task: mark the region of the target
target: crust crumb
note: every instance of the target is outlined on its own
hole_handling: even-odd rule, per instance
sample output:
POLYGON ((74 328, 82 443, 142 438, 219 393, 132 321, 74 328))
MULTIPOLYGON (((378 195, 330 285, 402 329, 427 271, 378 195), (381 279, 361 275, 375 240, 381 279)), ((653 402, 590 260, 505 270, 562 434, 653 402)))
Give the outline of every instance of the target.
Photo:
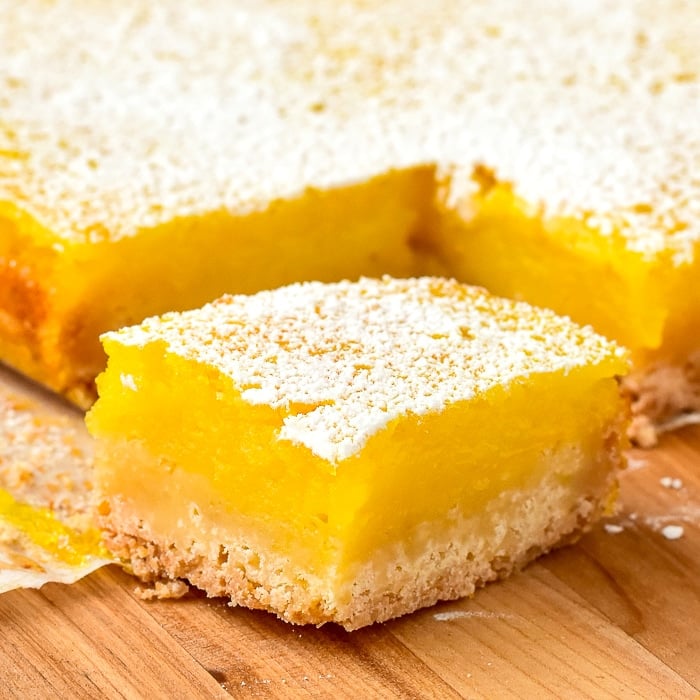
POLYGON ((170 599, 178 599, 184 596, 188 592, 190 587, 185 581, 177 579, 165 579, 158 580, 146 586, 137 586, 134 591, 137 596, 142 600, 152 600, 157 599, 161 600, 170 599))

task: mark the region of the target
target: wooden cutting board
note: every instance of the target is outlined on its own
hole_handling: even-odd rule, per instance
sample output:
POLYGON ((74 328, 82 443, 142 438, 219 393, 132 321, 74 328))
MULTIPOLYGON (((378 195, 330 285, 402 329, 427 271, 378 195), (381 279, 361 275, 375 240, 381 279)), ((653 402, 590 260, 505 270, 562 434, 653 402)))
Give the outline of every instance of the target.
MULTIPOLYGON (((700 685, 700 425, 666 435, 657 450, 631 453, 631 466, 623 476, 620 513, 573 546, 544 557, 520 574, 480 591, 474 599, 448 603, 350 634, 329 625, 320 629, 289 626, 269 614, 229 608, 224 602, 193 593, 178 601, 143 602, 134 594, 135 581, 114 566, 100 570, 75 585, 46 584, 41 590, 18 590, 0 596, 0 698, 211 698, 228 696, 354 698, 533 698, 697 698, 700 685), (665 525, 682 525, 683 535, 677 540, 664 536, 665 525)), ((80 415, 6 372, 0 370, 0 390, 29 396, 80 429, 80 415)))

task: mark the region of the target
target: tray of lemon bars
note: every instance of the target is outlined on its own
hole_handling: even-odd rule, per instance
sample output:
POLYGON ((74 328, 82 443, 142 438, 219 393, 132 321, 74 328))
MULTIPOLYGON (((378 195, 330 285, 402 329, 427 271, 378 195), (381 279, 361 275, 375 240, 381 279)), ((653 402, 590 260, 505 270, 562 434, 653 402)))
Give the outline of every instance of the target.
POLYGON ((700 234, 700 14, 690 1, 624 0, 612 8, 575 4, 390 0, 381 4, 206 0, 196 3, 0 1, 0 451, 0 697, 301 697, 696 697, 700 687, 700 234))

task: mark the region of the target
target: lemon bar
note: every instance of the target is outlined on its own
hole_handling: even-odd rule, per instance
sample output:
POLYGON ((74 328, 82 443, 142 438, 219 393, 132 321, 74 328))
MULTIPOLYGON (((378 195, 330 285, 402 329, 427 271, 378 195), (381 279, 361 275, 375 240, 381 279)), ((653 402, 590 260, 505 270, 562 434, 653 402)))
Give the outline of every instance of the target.
POLYGON ((613 8, 540 0, 515 6, 508 0, 485 4, 441 0, 419 7, 407 0, 373 3, 293 0, 234 3, 212 0, 177 8, 135 0, 29 2, 7 4, 0 34, 0 358, 85 406, 94 396, 93 378, 105 363, 98 334, 166 310, 194 308, 224 292, 246 293, 305 279, 327 281, 368 276, 446 275, 564 313, 631 348, 634 368, 625 386, 633 401, 636 437, 653 441, 651 422, 700 407, 700 187, 694 168, 700 157, 699 15, 692 1, 623 0, 613 8))
MULTIPOLYGON (((87 409, 95 398, 94 379, 106 362, 98 337, 102 332, 141 321, 146 316, 171 310, 196 307, 228 291, 248 292, 305 279, 331 280, 368 274, 410 275, 418 270, 413 239, 423 215, 417 193, 423 193, 432 169, 419 166, 402 172, 388 172, 361 183, 333 189, 309 189, 298 196, 244 204, 241 211, 218 210, 181 214, 173 209, 135 219, 141 212, 116 211, 110 219, 100 218, 94 228, 86 219, 71 226, 57 209, 47 209, 41 218, 0 199, 0 359, 87 409)), ((43 175, 58 188, 64 180, 60 168, 43 175)), ((89 197, 80 183, 74 183, 81 196, 89 197)), ((128 209, 130 200, 120 203, 128 209)))
POLYGON ((330 284, 310 282, 245 296, 226 296, 198 310, 168 314, 103 336, 109 364, 98 380, 99 398, 86 418, 96 441, 96 471, 100 519, 107 546, 144 581, 186 580, 213 596, 229 596, 233 604, 269 610, 291 623, 334 623, 353 629, 474 592, 475 588, 509 573, 556 545, 573 539, 612 506, 625 441, 626 403, 619 393, 618 376, 627 371, 626 353, 608 340, 553 313, 488 295, 484 290, 433 277, 400 280, 388 277, 330 284))

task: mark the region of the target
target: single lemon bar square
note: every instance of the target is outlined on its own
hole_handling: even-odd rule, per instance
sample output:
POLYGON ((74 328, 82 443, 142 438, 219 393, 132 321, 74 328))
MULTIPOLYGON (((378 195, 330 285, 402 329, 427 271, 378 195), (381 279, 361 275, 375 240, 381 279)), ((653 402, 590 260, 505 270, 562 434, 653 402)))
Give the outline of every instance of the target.
POLYGON ((269 610, 291 623, 334 623, 353 629, 474 592, 475 588, 521 567, 537 555, 574 538, 611 507, 616 491, 616 471, 623 461, 627 410, 617 380, 627 369, 626 353, 613 343, 548 311, 491 296, 481 289, 439 278, 382 278, 330 284, 303 283, 250 295, 225 296, 197 310, 169 314, 102 336, 109 364, 98 380, 99 397, 86 419, 96 442, 96 475, 100 520, 108 547, 145 581, 184 579, 213 596, 229 596, 233 604, 269 610))

